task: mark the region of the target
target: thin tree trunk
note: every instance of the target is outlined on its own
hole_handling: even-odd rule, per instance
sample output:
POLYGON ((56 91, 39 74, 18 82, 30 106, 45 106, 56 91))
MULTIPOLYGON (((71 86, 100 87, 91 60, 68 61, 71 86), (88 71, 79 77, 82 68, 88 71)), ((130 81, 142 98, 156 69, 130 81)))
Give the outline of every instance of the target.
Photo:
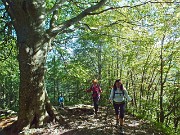
MULTIPOLYGON (((56 80, 53 76, 53 86, 54 100, 54 105, 56 101, 56 80)), ((55 77, 56 73, 56 57, 54 55, 53 60, 53 74, 55 77)))
POLYGON ((98 46, 98 55, 97 53, 98 57, 98 80, 101 80, 102 76, 102 59, 101 61, 102 57, 102 47, 101 42, 98 46))
POLYGON ((160 100, 159 104, 160 110, 160 122, 163 123, 164 121, 164 116, 163 101, 163 95, 164 91, 163 86, 164 86, 163 79, 163 71, 164 73, 163 69, 164 65, 163 56, 163 45, 165 37, 164 35, 162 41, 161 46, 161 50, 160 59, 161 63, 160 70, 160 100))

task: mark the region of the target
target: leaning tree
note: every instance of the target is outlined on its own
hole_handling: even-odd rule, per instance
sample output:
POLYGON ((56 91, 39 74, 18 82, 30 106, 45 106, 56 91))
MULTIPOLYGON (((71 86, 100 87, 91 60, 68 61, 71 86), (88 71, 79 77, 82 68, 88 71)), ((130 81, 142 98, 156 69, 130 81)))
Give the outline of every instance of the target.
POLYGON ((4 134, 12 134, 20 132, 24 128, 37 127, 41 127, 49 120, 56 119, 56 114, 48 98, 44 82, 45 66, 47 55, 52 42, 58 35, 66 33, 76 26, 73 26, 85 17, 89 15, 93 12, 97 10, 104 5, 107 0, 91 0, 87 1, 81 0, 77 1, 67 0, 2 0, 1 5, 1 10, 4 6, 6 12, 10 18, 10 22, 15 30, 15 35, 17 38, 18 58, 20 74, 19 102, 18 120, 9 127, 5 128, 3 131, 4 134), (73 13, 73 7, 77 11, 73 13))

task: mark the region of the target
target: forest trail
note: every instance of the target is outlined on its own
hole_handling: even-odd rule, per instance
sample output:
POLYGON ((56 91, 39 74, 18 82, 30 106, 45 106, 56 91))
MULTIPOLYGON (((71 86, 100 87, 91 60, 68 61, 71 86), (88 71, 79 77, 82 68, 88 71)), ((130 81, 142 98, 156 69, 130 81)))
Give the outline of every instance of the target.
MULTIPOLYGON (((45 128, 34 129, 30 129, 22 131, 19 135, 71 135, 119 135, 119 128, 115 127, 115 124, 114 111, 111 106, 104 107, 100 107, 99 112, 97 117, 93 113, 93 107, 90 105, 78 105, 76 106, 67 107, 59 109, 57 106, 58 111, 60 111, 60 112, 64 118, 67 124, 63 125, 59 125, 59 123, 52 123, 48 124, 45 128)), ((125 134, 123 135, 166 135, 162 133, 163 132, 157 130, 156 127, 151 124, 147 121, 141 120, 136 118, 131 115, 126 115, 125 118, 125 123, 124 128, 125 134)), ((0 121, 0 126, 2 125, 2 121, 0 121)))

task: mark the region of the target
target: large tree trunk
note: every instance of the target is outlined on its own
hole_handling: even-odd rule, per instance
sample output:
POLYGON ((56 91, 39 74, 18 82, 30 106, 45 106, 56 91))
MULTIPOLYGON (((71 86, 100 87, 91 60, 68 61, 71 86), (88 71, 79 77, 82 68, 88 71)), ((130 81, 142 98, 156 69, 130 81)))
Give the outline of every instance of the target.
POLYGON ((36 37, 27 38, 32 40, 29 42, 23 43, 19 43, 19 58, 20 78, 20 104, 19 117, 18 121, 20 121, 20 125, 26 126, 30 126, 34 123, 36 127, 38 127, 43 125, 43 121, 46 115, 46 95, 44 83, 44 67, 46 59, 47 51, 47 43, 43 42, 42 37, 36 36, 38 37, 36 37), (40 37, 39 42, 34 40, 40 37))
POLYGON ((48 49, 49 40, 45 37, 43 33, 43 29, 39 29, 39 33, 36 28, 37 27, 33 28, 27 25, 23 25, 20 27, 16 27, 17 37, 18 37, 17 41, 17 45, 19 49, 18 62, 19 60, 20 78, 19 101, 19 105, 18 120, 10 127, 6 127, 8 128, 4 129, 5 133, 9 135, 18 133, 20 131, 24 128, 39 127, 43 126, 47 121, 48 119, 46 118, 50 118, 52 121, 55 117, 55 112, 49 101, 46 91, 44 82, 45 66, 48 49))
POLYGON ((18 120, 12 126, 5 129, 7 135, 8 134, 13 134, 17 133, 23 129, 24 128, 38 127, 42 127, 47 121, 48 120, 53 120, 55 117, 55 112, 49 101, 46 91, 45 87, 44 78, 45 68, 44 70, 45 65, 48 48, 48 42, 47 42, 45 37, 42 37, 36 33, 34 33, 31 30, 29 34, 27 31, 26 35, 20 33, 18 36, 20 40, 18 40, 19 54, 18 58, 19 62, 20 76, 19 105, 18 120), (26 40, 21 40, 21 39, 22 38, 26 40))

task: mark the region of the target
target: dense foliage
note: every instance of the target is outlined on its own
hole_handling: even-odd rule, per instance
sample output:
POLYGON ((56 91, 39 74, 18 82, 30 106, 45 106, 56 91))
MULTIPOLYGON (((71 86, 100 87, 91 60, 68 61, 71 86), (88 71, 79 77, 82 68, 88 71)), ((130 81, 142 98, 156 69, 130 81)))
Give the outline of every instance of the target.
MULTIPOLYGON (((48 56, 46 70, 46 85, 49 96, 55 106, 57 102, 58 95, 63 94, 65 97, 65 104, 72 104, 83 103, 90 104, 90 95, 84 92, 90 85, 92 79, 97 78, 103 90, 102 99, 104 106, 108 98, 110 89, 113 84, 115 79, 120 78, 123 82, 129 93, 133 98, 135 102, 135 107, 129 107, 129 111, 134 112, 135 114, 158 123, 162 123, 166 126, 179 132, 180 128, 178 124, 180 121, 180 93, 179 89, 180 85, 180 52, 179 41, 180 31, 178 23, 180 15, 179 12, 179 3, 151 2, 139 3, 135 1, 123 2, 112 1, 108 3, 107 10, 101 13, 97 11, 95 16, 89 16, 85 19, 74 26, 75 30, 71 33, 65 34, 57 37, 52 44, 52 49, 48 56)), ((17 110, 19 73, 16 57, 16 51, 13 47, 15 43, 15 37, 8 37, 9 42, 5 42, 6 38, 4 34, 8 29, 2 21, 0 26, 2 30, 1 35, 0 48, 2 48, 0 54, 1 65, 0 70, 0 92, 1 108, 8 108, 17 110), (9 54, 10 49, 11 54, 7 59, 5 54, 9 54)), ((79 8, 86 8, 80 7, 78 1, 76 6, 71 7, 67 4, 66 8, 58 19, 61 20, 67 20, 69 14, 75 15, 79 12, 79 8)), ((53 1, 49 0, 49 8, 53 1)), ((9 18, 5 18, 6 23, 9 18)), ((169 133, 174 131, 170 130, 169 133)))

